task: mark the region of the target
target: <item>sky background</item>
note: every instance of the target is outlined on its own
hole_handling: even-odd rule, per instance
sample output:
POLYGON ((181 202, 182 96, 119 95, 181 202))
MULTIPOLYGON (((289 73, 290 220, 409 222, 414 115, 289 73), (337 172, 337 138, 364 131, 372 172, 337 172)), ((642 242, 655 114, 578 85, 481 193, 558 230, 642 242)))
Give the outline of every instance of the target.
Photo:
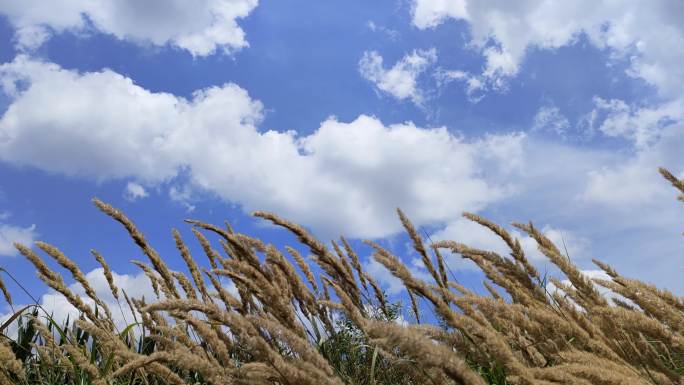
MULTIPOLYGON (((202 252, 183 219, 192 218, 218 224, 227 219, 239 230, 282 246, 296 242, 289 234, 250 217, 252 210, 269 210, 302 224, 326 241, 345 234, 359 246, 364 263, 391 295, 401 298, 401 286, 371 258, 358 240, 374 239, 393 249, 420 275, 426 273, 404 237, 394 208, 399 207, 434 240, 449 239, 506 254, 504 245, 485 230, 459 216, 464 211, 475 212, 504 225, 519 237, 529 256, 542 270, 550 268, 533 241, 508 225, 513 221, 532 221, 553 240, 566 245, 570 258, 590 275, 597 275, 592 257, 612 264, 619 271, 682 294, 683 206, 675 200, 676 192, 656 172, 661 165, 684 178, 684 3, 677 1, 552 1, 384 0, 378 1, 222 0, 84 1, 1 0, 0 5, 0 265, 12 273, 45 305, 58 310, 65 303, 38 281, 30 264, 19 256, 10 243, 43 240, 58 246, 80 265, 106 297, 106 283, 89 249, 97 248, 117 273, 117 282, 132 294, 151 295, 147 282, 130 260, 144 258, 120 225, 98 211, 89 200, 95 196, 125 211, 175 269, 184 269, 170 233, 176 226, 199 260, 202 252)), ((449 255, 450 270, 469 287, 477 288, 481 277, 470 263, 449 255)), ((30 301, 5 276, 18 304, 30 301)))

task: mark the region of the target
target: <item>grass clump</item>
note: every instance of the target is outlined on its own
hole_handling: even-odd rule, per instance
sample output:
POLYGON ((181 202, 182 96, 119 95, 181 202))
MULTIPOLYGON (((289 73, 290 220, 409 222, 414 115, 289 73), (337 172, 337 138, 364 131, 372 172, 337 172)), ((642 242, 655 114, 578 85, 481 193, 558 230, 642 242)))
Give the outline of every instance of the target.
MULTIPOLYGON (((253 214, 291 231, 312 254, 308 261, 291 246, 283 250, 230 228, 188 220, 209 264, 202 268, 176 230, 172 233, 189 275, 171 270, 129 218, 110 205, 94 200, 100 210, 122 224, 149 261, 136 261, 155 289, 156 299, 131 298, 116 286, 104 257, 93 251, 104 272, 114 298, 129 309, 136 320, 120 331, 105 300, 99 298, 78 266, 54 246, 38 241, 36 247, 65 268, 83 288, 86 296, 76 295, 38 253, 19 243, 15 247, 36 267, 39 277, 80 311, 80 316, 61 325, 37 305, 23 308, 0 327, 0 384, 82 384, 105 385, 134 384, 308 384, 312 385, 455 384, 681 384, 684 378, 684 299, 652 285, 623 276, 605 263, 594 261, 611 279, 589 279, 546 237, 530 223, 514 225, 536 240, 540 250, 568 279, 551 281, 561 290, 548 292, 547 281, 527 259, 519 242, 502 227, 471 213, 464 216, 496 233, 511 249, 508 257, 452 241, 426 244, 407 217, 398 210, 400 219, 432 279, 426 281, 415 277, 399 257, 374 242, 366 242, 374 259, 402 281, 409 294, 410 306, 389 301, 371 275, 364 270, 357 254, 345 239, 328 245, 316 239, 302 227, 270 213, 260 212, 253 214), (441 251, 446 249, 474 262, 487 277, 488 296, 478 295, 449 278, 441 251), (220 252, 207 240, 206 232, 218 234, 220 252), (597 291, 597 284, 616 294, 610 300, 597 291), (224 287, 226 278, 234 283, 237 294, 224 287), (410 323, 402 317, 411 309, 414 320, 410 323)), ((662 175, 684 196, 684 182, 662 168, 662 175)), ((9 304, 12 297, 0 280, 0 288, 9 304)))

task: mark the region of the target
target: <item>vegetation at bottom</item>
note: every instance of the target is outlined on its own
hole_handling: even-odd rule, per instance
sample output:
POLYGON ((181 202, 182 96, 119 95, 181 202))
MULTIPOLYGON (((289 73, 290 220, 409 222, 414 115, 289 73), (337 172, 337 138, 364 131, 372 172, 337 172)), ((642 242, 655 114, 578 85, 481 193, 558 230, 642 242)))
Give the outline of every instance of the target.
MULTIPOLYGON (((637 279, 625 277, 604 262, 593 261, 610 279, 588 278, 553 242, 530 223, 513 225, 537 241, 539 249, 565 277, 547 279, 529 262, 520 243, 506 229, 472 213, 463 216, 491 230, 511 248, 507 256, 452 241, 426 243, 406 216, 398 209, 399 217, 431 279, 417 278, 398 256, 373 241, 365 242, 373 257, 403 283, 408 294, 406 303, 391 301, 361 263, 357 253, 344 238, 325 245, 302 227, 265 211, 253 214, 293 233, 311 254, 306 258, 292 246, 282 249, 232 229, 193 220, 187 221, 204 253, 202 265, 189 251, 178 230, 172 233, 188 272, 172 271, 130 219, 117 209, 96 199, 92 200, 100 210, 122 224, 148 260, 133 262, 144 271, 155 293, 155 298, 133 298, 118 288, 105 259, 93 249, 93 256, 101 265, 115 302, 102 299, 77 265, 54 245, 36 241, 35 250, 20 244, 14 245, 35 267, 40 278, 79 311, 78 318, 58 321, 37 303, 19 308, 0 327, 0 384, 138 385, 235 384, 348 385, 434 384, 684 384, 684 298, 637 279), (473 261, 485 275, 488 295, 478 295, 451 278, 442 253, 446 250, 473 261), (84 290, 74 291, 41 254, 56 262, 84 290), (118 324, 113 312, 130 317, 125 325, 118 324), (216 246, 209 241, 208 233, 220 239, 216 246), (611 292, 610 296, 600 293, 598 287, 611 292)), ((678 198, 684 202, 684 182, 662 168, 660 172, 681 194, 678 198)), ((5 283, 15 278, 4 268, 0 288, 7 302, 13 301, 5 283)))

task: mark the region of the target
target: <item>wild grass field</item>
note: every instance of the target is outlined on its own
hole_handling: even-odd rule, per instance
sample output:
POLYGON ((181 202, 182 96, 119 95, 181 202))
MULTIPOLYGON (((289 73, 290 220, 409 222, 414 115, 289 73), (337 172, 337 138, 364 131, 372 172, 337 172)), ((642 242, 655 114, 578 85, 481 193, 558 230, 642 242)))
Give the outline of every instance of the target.
MULTIPOLYGON (((519 242, 502 227, 471 213, 464 216, 496 233, 511 249, 507 257, 452 241, 427 244, 401 210, 398 215, 432 279, 418 280, 398 256, 373 242, 366 242, 376 260, 403 282, 409 295, 407 303, 391 302, 362 264, 357 253, 344 238, 328 245, 314 238, 302 227, 267 212, 253 214, 293 233, 311 252, 309 259, 290 246, 283 250, 232 229, 188 220, 206 255, 193 257, 177 231, 173 236, 190 275, 171 270, 130 219, 111 205, 93 200, 100 210, 122 224, 149 261, 140 265, 158 294, 156 298, 131 298, 116 286, 104 257, 92 253, 104 269, 113 297, 136 316, 134 321, 122 328, 113 321, 112 310, 96 293, 79 267, 55 246, 37 241, 40 254, 25 245, 15 244, 19 251, 34 265, 40 278, 81 312, 81 317, 60 324, 37 304, 20 309, 0 327, 0 384, 291 384, 351 384, 684 384, 684 298, 639 280, 622 276, 616 269, 596 260, 595 264, 609 276, 609 280, 589 279, 530 222, 513 225, 535 239, 540 250, 567 278, 547 280, 527 259, 519 242), (442 255, 447 250, 475 262, 489 281, 484 284, 490 295, 478 295, 451 278, 442 255), (49 268, 41 254, 53 259, 85 289, 87 302, 68 287, 59 272, 49 268), (234 282, 238 295, 234 295, 221 283, 226 277, 234 282), (221 238, 218 246, 209 243, 207 232, 221 238), (407 311, 414 314, 410 322, 400 316, 407 311), (605 297, 597 287, 609 289, 613 294, 605 297), (560 290, 548 290, 550 281, 560 290)), ((681 194, 678 198, 684 202, 684 182, 662 168, 660 172, 681 194)), ((0 279, 5 299, 11 303, 11 296, 0 279)), ((5 282, 12 279, 11 272, 3 271, 5 282)))

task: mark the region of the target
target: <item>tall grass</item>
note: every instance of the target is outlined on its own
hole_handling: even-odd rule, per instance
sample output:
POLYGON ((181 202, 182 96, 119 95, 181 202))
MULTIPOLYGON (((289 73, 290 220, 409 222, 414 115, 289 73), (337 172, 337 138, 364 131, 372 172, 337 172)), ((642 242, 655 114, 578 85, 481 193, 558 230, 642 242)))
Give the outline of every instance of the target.
MULTIPOLYGON (((38 305, 21 309, 0 328, 0 384, 13 384, 488 384, 681 384, 684 380, 684 299, 636 279, 626 278, 601 261, 594 261, 611 279, 589 279, 547 238, 531 224, 514 224, 537 241, 540 250, 568 279, 551 279, 559 290, 547 291, 547 282, 527 259, 519 242, 502 227, 471 213, 464 216, 491 230, 510 246, 510 255, 504 256, 451 241, 426 244, 407 217, 398 210, 400 219, 431 277, 427 282, 414 276, 400 258, 376 243, 368 241, 374 259, 402 281, 409 294, 410 304, 392 303, 360 262, 356 253, 345 239, 327 245, 313 237, 302 227, 270 213, 257 212, 253 214, 292 232, 311 253, 307 261, 293 247, 282 250, 247 235, 199 221, 188 221, 207 258, 208 268, 203 268, 192 255, 178 232, 172 233, 189 275, 171 269, 124 213, 96 199, 95 206, 122 224, 151 263, 138 262, 158 294, 155 299, 132 298, 116 287, 105 259, 93 252, 104 269, 113 296, 135 313, 136 321, 119 331, 106 302, 99 298, 78 266, 51 244, 37 242, 36 247, 60 264, 84 288, 85 298, 74 293, 36 251, 17 243, 16 248, 36 267, 39 277, 80 311, 80 317, 60 325, 38 305), (447 249, 473 261, 487 277, 488 296, 478 295, 449 278, 441 250, 447 249), (206 231, 219 235, 220 252, 206 239, 206 231), (226 277, 233 281, 239 295, 232 294, 221 283, 226 277), (410 308, 416 321, 411 324, 399 316, 410 308), (597 284, 615 293, 608 299, 598 291, 597 284), (16 336, 7 336, 11 325, 17 326, 16 336)), ((663 176, 684 195, 684 183, 662 168, 663 176)), ((12 298, 3 283, 0 287, 9 303, 12 298)))

